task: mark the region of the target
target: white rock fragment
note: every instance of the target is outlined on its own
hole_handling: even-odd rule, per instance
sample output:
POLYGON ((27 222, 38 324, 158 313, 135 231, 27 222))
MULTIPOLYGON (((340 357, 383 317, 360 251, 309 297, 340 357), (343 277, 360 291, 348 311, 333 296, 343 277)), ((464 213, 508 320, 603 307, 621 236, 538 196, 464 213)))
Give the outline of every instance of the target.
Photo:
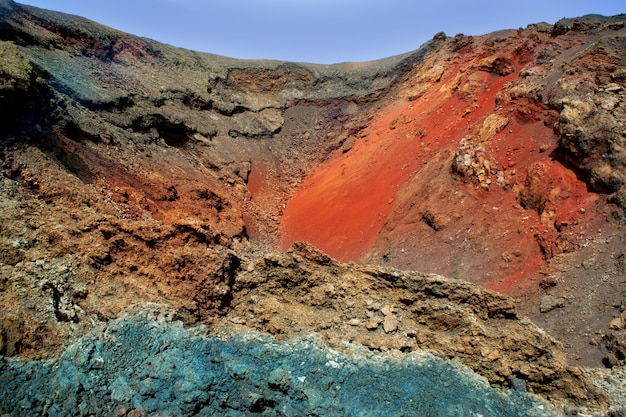
POLYGON ((398 322, 397 321, 392 315, 387 315, 389 316, 386 316, 383 322, 383 329, 385 333, 389 333, 394 331, 397 330, 398 326, 398 322))

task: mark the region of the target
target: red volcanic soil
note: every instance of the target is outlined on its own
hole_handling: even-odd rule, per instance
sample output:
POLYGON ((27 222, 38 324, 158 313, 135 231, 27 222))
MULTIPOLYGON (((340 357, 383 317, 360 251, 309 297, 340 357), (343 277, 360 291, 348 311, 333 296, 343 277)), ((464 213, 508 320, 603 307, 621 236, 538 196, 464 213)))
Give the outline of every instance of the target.
MULTIPOLYGON (((284 247, 288 247, 296 240, 307 240, 342 261, 357 260, 361 254, 373 245, 391 209, 393 199, 398 185, 406 181, 411 173, 409 167, 411 158, 406 148, 410 148, 413 144, 408 141, 387 141, 375 122, 372 126, 375 132, 358 141, 349 152, 338 156, 314 171, 304 183, 294 198, 289 202, 282 219, 284 247), (397 158, 402 154, 406 158, 397 158)), ((393 114, 386 114, 379 123, 383 125, 393 118, 393 114)))
MULTIPOLYGON (((593 219, 596 194, 589 192, 584 181, 560 161, 557 138, 552 127, 558 115, 544 104, 527 101, 497 99, 501 89, 520 79, 518 70, 503 76, 492 68, 480 69, 481 56, 448 67, 442 78, 420 97, 412 101, 397 100, 372 116, 369 124, 356 135, 354 145, 348 152, 338 153, 311 173, 287 205, 281 221, 283 249, 300 240, 308 241, 341 261, 389 262, 393 266, 467 278, 504 293, 511 292, 525 276, 537 271, 549 257, 566 250, 581 228, 579 219, 593 219), (490 169, 480 178, 460 174, 453 168, 455 157, 462 156, 463 145, 475 150, 471 157, 489 161, 490 169)), ((500 59, 517 68, 522 68, 527 61, 514 55, 500 59)))
MULTIPOLYGON (((495 106, 493 99, 482 98, 480 109, 464 119, 458 116, 467 106, 456 97, 446 97, 446 92, 434 89, 417 101, 393 106, 377 114, 350 151, 338 156, 319 168, 306 180, 298 193, 289 203, 282 219, 284 247, 289 247, 294 240, 307 240, 339 259, 345 261, 356 261, 376 240, 380 231, 392 208, 392 203, 399 188, 421 169, 434 154, 444 149, 454 150, 458 145, 458 141, 478 118, 493 110, 495 106)), ((502 84, 508 80, 504 78, 498 84, 502 84)))

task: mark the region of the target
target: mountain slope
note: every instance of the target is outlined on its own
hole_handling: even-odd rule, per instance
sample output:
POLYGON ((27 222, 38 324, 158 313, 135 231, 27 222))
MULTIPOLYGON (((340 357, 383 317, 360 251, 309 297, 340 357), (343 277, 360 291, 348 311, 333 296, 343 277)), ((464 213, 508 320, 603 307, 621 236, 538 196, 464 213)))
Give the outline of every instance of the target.
POLYGON ((569 23, 563 22, 555 28, 537 25, 524 30, 503 32, 474 38, 461 36, 443 40, 416 65, 381 108, 377 108, 364 128, 353 135, 351 150, 317 167, 287 207, 283 222, 285 248, 294 240, 305 238, 340 259, 380 262, 475 280, 503 291, 511 291, 517 281, 554 256, 580 246, 580 238, 597 233, 596 216, 606 212, 606 195, 612 193, 619 204, 624 190, 623 86, 619 82, 624 65, 623 25, 589 18, 580 24, 584 29, 557 33, 569 23))
POLYGON ((437 273, 472 281, 522 299, 522 309, 543 326, 574 345, 572 355, 588 364, 599 360, 599 350, 589 347, 589 333, 606 331, 606 326, 618 314, 624 299, 624 271, 620 260, 624 255, 624 189, 625 156, 624 95, 625 45, 623 15, 610 19, 591 16, 574 20, 563 20, 553 26, 543 24, 476 37, 434 38, 438 46, 428 51, 373 111, 369 111, 361 128, 348 137, 349 147, 315 168, 287 205, 281 223, 284 249, 297 240, 308 240, 336 258, 437 273), (579 265, 601 259, 598 266, 581 271, 579 265), (569 311, 549 314, 555 305, 569 311))

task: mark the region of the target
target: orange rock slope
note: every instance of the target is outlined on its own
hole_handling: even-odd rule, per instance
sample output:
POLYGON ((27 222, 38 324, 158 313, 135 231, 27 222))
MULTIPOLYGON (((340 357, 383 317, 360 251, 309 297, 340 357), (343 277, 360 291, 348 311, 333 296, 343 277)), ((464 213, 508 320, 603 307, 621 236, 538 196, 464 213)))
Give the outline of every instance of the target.
POLYGON ((552 31, 533 29, 503 32, 474 38, 459 35, 452 39, 434 38, 440 45, 410 70, 406 78, 383 105, 371 112, 363 128, 355 132, 350 150, 343 148, 309 175, 287 206, 281 221, 283 249, 299 239, 309 241, 340 260, 380 263, 474 280, 490 288, 507 293, 512 291, 554 255, 571 250, 585 237, 598 229, 598 205, 606 201, 605 196, 589 186, 578 166, 567 161, 568 155, 561 145, 559 121, 566 106, 555 102, 555 91, 563 88, 563 78, 572 83, 579 77, 573 57, 579 57, 600 37, 579 32, 574 35, 556 36, 552 31))

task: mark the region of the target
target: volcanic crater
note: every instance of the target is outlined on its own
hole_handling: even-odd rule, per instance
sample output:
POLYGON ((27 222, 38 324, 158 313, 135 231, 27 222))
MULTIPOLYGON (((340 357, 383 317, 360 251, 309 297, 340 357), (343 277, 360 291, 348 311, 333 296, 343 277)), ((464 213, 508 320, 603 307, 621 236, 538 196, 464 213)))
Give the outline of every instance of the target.
MULTIPOLYGON (((180 322, 201 333, 225 338, 256 331, 286 343, 313 335, 335 350, 351 342, 371 352, 396 352, 400 356, 427 350, 467 367, 500 390, 521 386, 566 410, 576 406, 596 415, 626 412, 622 395, 626 337, 626 16, 587 16, 475 36, 437 34, 414 52, 373 62, 330 65, 240 60, 183 50, 126 34, 80 18, 0 0, 0 155, 0 355, 0 378, 10 379, 21 360, 55 360, 87 334, 95 340, 124 326, 123 318, 138 309, 161 327, 180 322), (172 312, 166 320, 153 310, 172 312)), ((258 416, 283 400, 250 400, 224 405, 258 416)), ((151 415, 145 403, 123 397, 115 398, 118 415, 151 415)), ((45 409, 32 402, 33 416, 45 409)))

